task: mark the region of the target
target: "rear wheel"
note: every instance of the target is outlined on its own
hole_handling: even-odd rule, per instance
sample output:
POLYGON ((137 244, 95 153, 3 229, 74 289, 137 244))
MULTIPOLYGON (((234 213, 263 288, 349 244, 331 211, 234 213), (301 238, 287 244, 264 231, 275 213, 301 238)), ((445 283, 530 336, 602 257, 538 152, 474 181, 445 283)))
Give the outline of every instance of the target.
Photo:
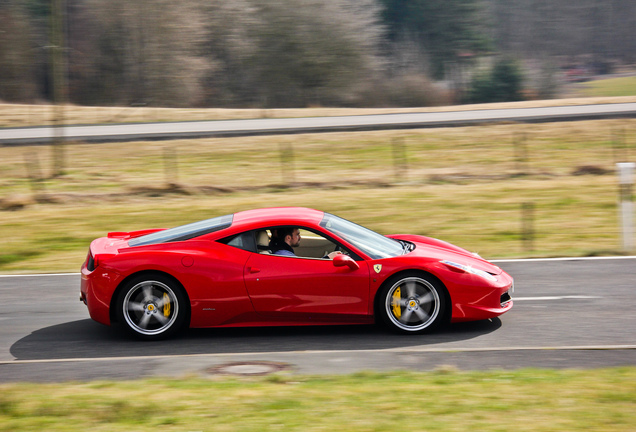
POLYGON ((181 287, 167 277, 160 275, 149 275, 130 280, 118 295, 117 307, 118 322, 122 325, 127 332, 141 339, 154 340, 165 338, 172 335, 184 326, 186 312, 186 299, 181 287))
POLYGON ((378 306, 378 311, 387 325, 394 330, 405 333, 420 333, 428 331, 438 326, 444 320, 445 306, 445 300, 444 287, 436 280, 429 276, 418 274, 407 274, 390 279, 380 294, 378 306))

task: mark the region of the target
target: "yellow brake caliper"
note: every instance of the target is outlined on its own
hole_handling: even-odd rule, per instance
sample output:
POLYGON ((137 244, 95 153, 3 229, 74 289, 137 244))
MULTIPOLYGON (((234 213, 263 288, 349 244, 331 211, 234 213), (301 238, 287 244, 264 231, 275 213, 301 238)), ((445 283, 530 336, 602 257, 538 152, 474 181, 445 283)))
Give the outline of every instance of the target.
POLYGON ((163 296, 163 303, 164 301, 163 309, 163 313, 165 317, 169 317, 171 309, 170 300, 170 299, 167 293, 164 293, 163 296))
POLYGON ((400 304, 401 300, 401 290, 399 286, 394 292, 392 296, 392 307, 393 313, 396 318, 401 318, 401 308, 400 304))

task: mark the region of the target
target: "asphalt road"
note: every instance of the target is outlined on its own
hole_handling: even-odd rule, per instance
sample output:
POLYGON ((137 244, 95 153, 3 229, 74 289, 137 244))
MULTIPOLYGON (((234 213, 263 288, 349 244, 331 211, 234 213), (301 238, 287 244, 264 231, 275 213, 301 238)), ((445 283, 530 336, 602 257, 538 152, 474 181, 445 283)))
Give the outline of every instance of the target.
POLYGON ((284 367, 293 373, 346 373, 364 370, 432 370, 444 366, 463 370, 530 367, 578 368, 636 365, 636 315, 632 312, 636 301, 636 258, 615 258, 611 259, 585 259, 510 261, 497 263, 515 277, 514 308, 496 320, 453 325, 449 328, 430 335, 396 335, 376 326, 188 330, 181 338, 158 342, 141 342, 129 339, 114 330, 91 321, 84 305, 78 301, 79 275, 0 276, 0 382, 25 381, 47 382, 52 381, 107 379, 128 379, 153 376, 180 376, 196 374, 203 377, 217 373, 256 374, 284 367))
MULTIPOLYGON (((262 135, 394 129, 459 126, 501 122, 540 122, 581 120, 628 117, 636 117, 636 103, 620 103, 616 104, 583 105, 552 107, 478 110, 466 111, 369 115, 274 119, 259 119, 153 123, 101 125, 69 126, 64 128, 61 134, 70 141, 96 142, 175 139, 209 137, 262 135)), ((36 127, 34 128, 0 128, 0 146, 32 144, 49 144, 53 136, 53 127, 36 127)))

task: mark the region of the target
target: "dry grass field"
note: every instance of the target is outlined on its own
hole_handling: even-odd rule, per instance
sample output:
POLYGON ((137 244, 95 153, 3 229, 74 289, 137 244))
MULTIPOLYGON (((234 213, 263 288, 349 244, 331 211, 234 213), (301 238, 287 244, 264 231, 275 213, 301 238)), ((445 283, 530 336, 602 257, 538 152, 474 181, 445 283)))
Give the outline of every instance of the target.
POLYGON ((75 144, 65 146, 66 171, 63 176, 51 178, 52 151, 50 146, 0 148, 0 235, 4 239, 0 259, 0 271, 76 271, 84 259, 89 241, 108 232, 153 227, 169 227, 254 207, 300 205, 332 212, 384 233, 408 232, 438 237, 477 252, 488 258, 626 253, 620 250, 615 161, 635 160, 636 120, 606 120, 564 123, 495 125, 440 129, 339 133, 102 144, 75 144), (523 218, 533 218, 534 241, 523 242, 523 218), (523 203, 535 205, 532 215, 522 213, 523 203))

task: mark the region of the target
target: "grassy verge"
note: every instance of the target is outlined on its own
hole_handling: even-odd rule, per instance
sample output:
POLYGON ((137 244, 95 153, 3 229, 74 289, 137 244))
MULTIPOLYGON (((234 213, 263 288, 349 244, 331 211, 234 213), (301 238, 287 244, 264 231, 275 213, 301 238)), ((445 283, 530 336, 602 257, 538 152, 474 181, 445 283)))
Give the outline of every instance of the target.
POLYGON ((620 241, 617 230, 614 178, 604 177, 580 177, 549 181, 539 179, 469 185, 453 184, 324 190, 303 189, 274 192, 250 193, 246 192, 215 196, 141 197, 123 202, 95 202, 91 205, 61 204, 39 204, 17 212, 1 212, 0 236, 5 240, 0 254, 0 271, 77 271, 85 257, 89 241, 110 231, 140 229, 150 227, 168 227, 236 211, 263 206, 308 206, 332 212, 386 234, 408 232, 441 238, 491 258, 500 257, 587 255, 616 249, 620 241), (533 251, 525 250, 521 238, 521 202, 533 202, 535 206, 535 237, 533 251))
MULTIPOLYGON (((68 125, 86 124, 153 122, 240 119, 267 118, 284 118, 397 113, 420 112, 460 111, 478 109, 520 108, 533 107, 634 102, 636 97, 625 96, 619 92, 608 97, 607 93, 590 94, 595 97, 485 104, 436 107, 396 108, 326 108, 270 109, 221 109, 215 108, 201 109, 187 108, 183 109, 142 107, 90 107, 70 105, 64 107, 64 123, 68 125)), ((53 106, 42 104, 5 104, 0 104, 0 127, 22 127, 50 125, 54 117, 53 106)))
POLYGON ((500 181, 522 174, 549 177, 572 175, 579 167, 593 165, 613 173, 614 163, 636 157, 636 120, 625 119, 528 125, 508 124, 486 126, 399 131, 356 132, 298 135, 98 144, 70 144, 65 147, 66 161, 66 176, 50 178, 53 154, 50 146, 0 148, 0 197, 31 192, 28 173, 42 180, 39 185, 45 193, 77 192, 87 195, 103 193, 139 192, 138 188, 153 189, 174 182, 190 187, 218 188, 231 191, 260 188, 286 183, 323 184, 334 187, 356 183, 406 183, 500 181))
POLYGON ((490 258, 529 256, 554 256, 616 253, 620 243, 616 204, 618 190, 614 164, 635 157, 636 120, 615 120, 531 125, 509 124, 462 128, 215 139, 66 146, 67 171, 63 177, 47 178, 52 153, 50 147, 0 148, 0 235, 4 239, 0 256, 0 271, 78 271, 90 241, 106 232, 172 226, 254 207, 300 205, 332 212, 386 234, 410 232, 442 238, 490 258), (534 204, 534 244, 522 243, 522 203, 534 204), (27 165, 41 181, 29 180, 27 165))
POLYGON ((31 430, 64 431, 151 431, 317 431, 336 430, 359 431, 392 431, 404 428, 417 431, 574 431, 629 431, 636 422, 634 403, 636 396, 636 367, 581 371, 557 371, 528 369, 511 372, 494 371, 490 372, 362 373, 346 376, 311 377, 278 375, 254 379, 158 379, 120 383, 106 382, 37 385, 25 384, 0 384, 0 431, 31 430))

